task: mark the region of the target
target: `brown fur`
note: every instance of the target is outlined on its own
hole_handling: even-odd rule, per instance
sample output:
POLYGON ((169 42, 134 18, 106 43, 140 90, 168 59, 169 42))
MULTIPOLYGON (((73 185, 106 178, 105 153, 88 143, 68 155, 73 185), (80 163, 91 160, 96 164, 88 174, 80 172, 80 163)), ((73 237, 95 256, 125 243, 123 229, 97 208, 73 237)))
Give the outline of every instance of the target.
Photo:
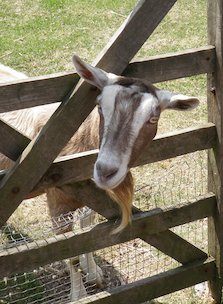
MULTIPOLYGON (((7 122, 30 138, 34 138, 57 108, 58 104, 49 105, 0 114, 0 118, 7 122)), ((99 144, 99 117, 97 109, 94 109, 90 115, 71 139, 65 148, 62 150, 60 155, 67 155, 89 150, 97 148, 99 144)), ((131 209, 133 193, 133 181, 130 171, 123 182, 116 188, 108 192, 111 197, 119 204, 122 212, 122 221, 119 227, 116 231, 117 232, 121 230, 128 225, 131 215, 131 209)), ((55 188, 46 189, 47 199, 50 215, 56 218, 63 214, 76 210, 78 208, 82 207, 82 203, 75 200, 75 197, 72 197, 58 188, 54 187, 55 188)), ((0 155, 0 169, 6 169, 12 166, 13 162, 1 154, 0 155)), ((41 193, 31 193, 30 198, 41 193)), ((72 228, 69 226, 66 231, 72 228)))
POLYGON ((113 232, 114 234, 119 232, 123 230, 129 223, 131 219, 131 213, 132 205, 134 190, 134 184, 132 175, 130 171, 129 171, 126 177, 122 183, 114 189, 107 192, 112 199, 118 203, 122 212, 122 219, 121 223, 113 232))

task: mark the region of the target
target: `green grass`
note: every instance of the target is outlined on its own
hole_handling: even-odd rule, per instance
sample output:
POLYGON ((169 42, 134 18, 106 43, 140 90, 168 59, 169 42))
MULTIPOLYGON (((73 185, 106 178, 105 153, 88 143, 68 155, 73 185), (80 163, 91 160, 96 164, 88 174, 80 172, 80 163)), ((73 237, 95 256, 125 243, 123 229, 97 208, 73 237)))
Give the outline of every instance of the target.
MULTIPOLYGON (((71 58, 74 52, 91 63, 113 34, 126 18, 137 1, 131 0, 122 1, 114 0, 93 0, 89 1, 85 0, 20 0, 10 1, 0 0, 0 62, 33 76, 46 74, 73 69, 71 58)), ((152 55, 178 51, 202 46, 207 44, 206 0, 178 0, 174 6, 136 56, 136 58, 147 58, 152 55)), ((206 76, 197 76, 159 84, 159 87, 166 88, 190 95, 201 96, 206 96, 206 76)))
POLYGON ((52 0, 36 0, 38 1, 26 0, 8 1, 0 0, 1 36, 1 41, 0 60, 4 63, 26 72, 31 75, 36 75, 71 69, 71 57, 73 53, 77 53, 85 59, 92 60, 105 44, 108 39, 122 22, 130 11, 135 1, 117 1, 84 1, 60 0, 56 1, 52 0))
MULTIPOLYGON (((108 40, 124 20, 129 13, 136 2, 132 0, 123 1, 113 0, 102 1, 96 0, 91 1, 81 0, 39 0, 35 1, 29 0, 20 0, 10 1, 0 0, 0 19, 1 23, 0 34, 0 42, 1 46, 0 53, 0 61, 32 75, 36 75, 69 69, 71 68, 70 59, 73 53, 77 53, 85 59, 92 61, 108 40)), ((191 47, 195 47, 206 44, 206 22, 205 18, 206 12, 206 1, 202 0, 179 0, 154 33, 149 41, 139 53, 139 57, 143 58, 159 53, 176 51, 191 47)))

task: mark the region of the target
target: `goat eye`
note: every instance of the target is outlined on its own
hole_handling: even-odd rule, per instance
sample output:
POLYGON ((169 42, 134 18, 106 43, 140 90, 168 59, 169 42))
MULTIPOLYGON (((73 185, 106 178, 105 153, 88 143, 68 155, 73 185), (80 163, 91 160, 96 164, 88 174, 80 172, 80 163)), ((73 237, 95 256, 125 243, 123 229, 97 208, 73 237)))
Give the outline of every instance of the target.
POLYGON ((158 116, 155 116, 151 117, 148 121, 148 123, 153 124, 154 124, 158 123, 159 117, 158 116))

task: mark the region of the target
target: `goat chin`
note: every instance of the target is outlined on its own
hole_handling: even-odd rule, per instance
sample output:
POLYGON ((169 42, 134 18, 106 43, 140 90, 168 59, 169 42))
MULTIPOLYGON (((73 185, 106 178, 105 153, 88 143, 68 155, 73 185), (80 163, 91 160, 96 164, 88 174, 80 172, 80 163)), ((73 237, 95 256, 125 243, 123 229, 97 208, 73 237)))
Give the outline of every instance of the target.
POLYGON ((126 228, 131 221, 132 206, 134 191, 134 183, 132 175, 130 171, 129 171, 121 184, 115 188, 111 190, 106 190, 106 191, 111 198, 116 202, 117 202, 120 207, 122 214, 122 219, 120 224, 117 228, 112 231, 112 234, 116 234, 120 232, 125 228, 126 228))

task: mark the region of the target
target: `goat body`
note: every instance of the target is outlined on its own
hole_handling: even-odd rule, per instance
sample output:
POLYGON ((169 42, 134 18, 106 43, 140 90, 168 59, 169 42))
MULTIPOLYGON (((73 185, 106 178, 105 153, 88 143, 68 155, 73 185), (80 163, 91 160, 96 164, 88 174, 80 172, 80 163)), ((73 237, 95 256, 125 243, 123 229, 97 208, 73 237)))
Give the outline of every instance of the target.
MULTIPOLYGON (((4 121, 31 139, 33 139, 39 132, 60 104, 58 103, 41 106, 15 111, 0 114, 0 119, 4 121)), ((64 231, 62 219, 66 220, 66 215, 78 208, 83 207, 82 203, 77 201, 74 197, 66 193, 58 188, 55 187, 46 189, 47 201, 50 215, 53 219, 53 226, 55 226, 57 234, 66 232, 72 230, 72 222, 64 231)), ((60 154, 62 156, 90 150, 98 146, 98 123, 99 117, 96 108, 83 123, 60 154)), ((80 255, 80 264, 87 275, 88 282, 96 283, 101 287, 103 283, 103 275, 101 269, 96 264, 91 253, 80 255)), ((75 300, 86 295, 86 291, 82 281, 81 274, 76 268, 75 263, 77 262, 77 258, 71 258, 67 263, 70 271, 71 279, 71 300, 75 300)), ((5 82, 28 78, 23 74, 15 71, 8 67, 0 65, 0 81, 5 82)), ((2 154, 0 154, 0 170, 7 169, 13 166, 13 161, 2 154)), ((90 217, 83 220, 82 226, 90 225, 92 214, 90 217)))

